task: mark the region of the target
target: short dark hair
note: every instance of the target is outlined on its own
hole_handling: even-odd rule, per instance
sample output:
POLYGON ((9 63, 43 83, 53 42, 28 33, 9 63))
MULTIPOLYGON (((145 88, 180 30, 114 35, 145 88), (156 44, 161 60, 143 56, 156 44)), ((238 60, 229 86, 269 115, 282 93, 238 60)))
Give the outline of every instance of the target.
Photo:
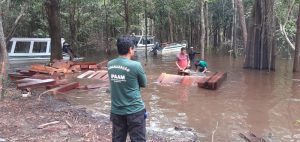
POLYGON ((125 55, 129 53, 129 49, 134 47, 134 39, 130 36, 122 36, 118 38, 117 41, 117 46, 118 54, 121 55, 125 55))
POLYGON ((187 48, 183 47, 182 46, 181 51, 186 50, 186 49, 187 48))

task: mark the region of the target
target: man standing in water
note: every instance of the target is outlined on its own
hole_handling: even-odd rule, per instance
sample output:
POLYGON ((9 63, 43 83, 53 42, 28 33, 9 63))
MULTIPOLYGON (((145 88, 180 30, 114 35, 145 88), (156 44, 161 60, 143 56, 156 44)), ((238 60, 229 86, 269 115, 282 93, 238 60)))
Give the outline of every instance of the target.
POLYGON ((193 47, 190 47, 190 49, 188 53, 189 57, 191 63, 194 63, 195 55, 197 54, 201 54, 199 53, 195 51, 194 51, 193 47))
POLYGON ((142 100, 141 95, 140 88, 146 86, 147 79, 143 67, 139 62, 133 61, 131 59, 134 55, 134 42, 130 36, 121 36, 117 41, 117 48, 119 57, 108 62, 108 71, 111 88, 111 114, 110 118, 113 124, 112 133, 112 142, 125 142, 128 132, 132 142, 146 142, 146 112, 144 103, 142 100))
POLYGON ((202 73, 204 73, 209 72, 207 68, 207 62, 203 60, 198 60, 194 63, 195 65, 195 69, 196 67, 195 71, 197 72, 198 71, 202 73))
POLYGON ((184 48, 181 48, 181 51, 177 56, 176 64, 178 69, 178 74, 182 75, 189 74, 186 72, 186 68, 187 70, 190 66, 190 61, 188 56, 186 52, 186 48, 182 47, 184 48))

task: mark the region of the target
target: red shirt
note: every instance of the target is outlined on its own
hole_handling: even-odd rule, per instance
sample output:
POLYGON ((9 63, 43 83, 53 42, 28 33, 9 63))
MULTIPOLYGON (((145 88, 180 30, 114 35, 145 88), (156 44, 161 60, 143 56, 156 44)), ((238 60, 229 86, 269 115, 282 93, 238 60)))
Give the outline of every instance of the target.
POLYGON ((184 69, 188 66, 188 63, 189 59, 187 54, 181 54, 181 53, 177 55, 177 62, 180 67, 184 69))

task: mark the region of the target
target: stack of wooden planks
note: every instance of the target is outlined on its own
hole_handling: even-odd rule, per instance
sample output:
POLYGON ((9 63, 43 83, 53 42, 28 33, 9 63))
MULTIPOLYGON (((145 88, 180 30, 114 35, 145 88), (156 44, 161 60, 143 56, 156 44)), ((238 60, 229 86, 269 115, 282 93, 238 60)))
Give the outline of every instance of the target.
POLYGON ((199 88, 203 88, 213 90, 215 90, 220 87, 220 86, 225 79, 226 81, 227 75, 227 73, 225 72, 217 72, 215 73, 209 77, 201 79, 200 81, 199 79, 198 86, 199 88))
POLYGON ((54 63, 49 66, 38 64, 31 65, 29 69, 19 69, 12 73, 9 73, 9 77, 16 83, 18 89, 25 90, 31 90, 40 87, 44 87, 49 90, 45 91, 52 94, 58 94, 75 89, 93 89, 98 88, 105 87, 109 86, 107 80, 108 82, 108 75, 106 70, 98 70, 103 69, 107 66, 107 60, 103 61, 98 64, 94 62, 75 62, 59 60, 55 60, 54 63), (69 73, 73 73, 78 72, 83 70, 88 69, 87 71, 77 77, 78 78, 90 78, 102 80, 105 82, 101 84, 91 84, 82 86, 77 82, 71 82, 62 78, 64 78, 64 74, 69 73))

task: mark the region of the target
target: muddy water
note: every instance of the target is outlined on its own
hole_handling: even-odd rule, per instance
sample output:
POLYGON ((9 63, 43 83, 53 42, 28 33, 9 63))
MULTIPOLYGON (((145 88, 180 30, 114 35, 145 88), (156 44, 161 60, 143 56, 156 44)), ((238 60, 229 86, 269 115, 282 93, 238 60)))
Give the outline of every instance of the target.
MULTIPOLYGON (((213 71, 226 71, 228 75, 227 79, 218 90, 213 91, 197 88, 196 86, 190 87, 179 86, 175 84, 162 86, 154 82, 162 72, 171 73, 176 73, 175 62, 175 56, 167 56, 149 57, 146 62, 143 55, 139 55, 137 59, 144 65, 148 79, 148 87, 142 90, 143 99, 144 99, 149 116, 147 127, 153 130, 173 133, 175 126, 186 127, 194 129, 202 141, 211 141, 213 136, 214 141, 223 142, 234 142, 242 141, 238 135, 240 133, 246 133, 250 131, 258 136, 274 142, 300 141, 300 122, 296 123, 300 118, 300 74, 291 74, 292 62, 285 60, 277 60, 277 71, 270 73, 242 69, 242 59, 234 60, 228 57, 222 57, 212 56, 208 57, 209 70, 213 71)), ((70 92, 68 99, 74 104, 86 107, 101 115, 109 115, 110 105, 110 95, 103 90, 85 91, 79 91, 70 92)), ((88 84, 89 80, 84 81, 88 84)))

